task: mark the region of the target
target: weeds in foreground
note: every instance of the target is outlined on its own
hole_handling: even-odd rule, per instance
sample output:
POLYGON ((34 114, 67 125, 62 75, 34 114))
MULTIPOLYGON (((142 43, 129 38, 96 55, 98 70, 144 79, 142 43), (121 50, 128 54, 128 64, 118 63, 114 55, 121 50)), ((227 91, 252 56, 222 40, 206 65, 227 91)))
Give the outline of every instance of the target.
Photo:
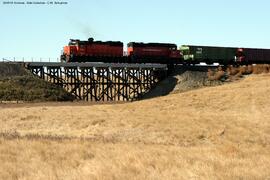
POLYGON ((223 67, 218 67, 218 68, 214 70, 212 69, 208 69, 208 74, 207 72, 208 79, 212 81, 215 80, 219 80, 223 81, 228 80, 238 79, 244 76, 244 75, 255 74, 269 73, 270 71, 270 65, 266 64, 262 64, 260 65, 246 65, 237 67, 233 66, 229 66, 225 69, 221 68, 223 67))

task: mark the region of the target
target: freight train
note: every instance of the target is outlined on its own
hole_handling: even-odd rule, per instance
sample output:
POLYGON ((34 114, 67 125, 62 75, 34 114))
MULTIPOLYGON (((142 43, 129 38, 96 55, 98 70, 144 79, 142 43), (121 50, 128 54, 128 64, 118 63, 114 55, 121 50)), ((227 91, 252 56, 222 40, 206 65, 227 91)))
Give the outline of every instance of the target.
POLYGON ((61 56, 61 62, 95 62, 118 63, 153 63, 170 64, 174 64, 180 62, 182 57, 180 50, 177 50, 177 44, 161 43, 142 43, 132 42, 128 43, 127 47, 127 54, 124 55, 124 47, 122 42, 116 41, 110 41, 104 42, 100 41, 96 41, 95 42, 93 38, 89 38, 88 41, 84 41, 76 40, 71 39, 67 47, 66 45, 61 56))
POLYGON ((104 42, 100 41, 96 41, 92 38, 90 38, 86 41, 76 40, 71 39, 68 45, 64 47, 61 57, 61 62, 94 62, 117 63, 150 63, 173 64, 198 64, 202 62, 209 64, 218 63, 223 65, 234 64, 257 64, 270 63, 270 49, 239 48, 233 47, 219 47, 205 46, 183 45, 178 48, 176 44, 164 43, 145 43, 131 42, 127 44, 127 53, 124 53, 124 44, 119 41, 110 41, 104 42))

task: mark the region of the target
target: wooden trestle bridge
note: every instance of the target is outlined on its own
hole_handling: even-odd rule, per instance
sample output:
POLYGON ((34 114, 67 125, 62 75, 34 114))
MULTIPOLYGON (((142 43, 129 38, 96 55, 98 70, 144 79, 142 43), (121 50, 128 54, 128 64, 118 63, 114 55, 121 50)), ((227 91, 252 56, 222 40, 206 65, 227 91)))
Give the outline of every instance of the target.
POLYGON ((30 62, 24 65, 35 75, 47 81, 55 84, 63 88, 74 95, 78 100, 93 101, 131 101, 139 99, 146 93, 150 91, 157 83, 167 75, 167 66, 160 64, 120 64, 98 63, 74 63, 30 62))

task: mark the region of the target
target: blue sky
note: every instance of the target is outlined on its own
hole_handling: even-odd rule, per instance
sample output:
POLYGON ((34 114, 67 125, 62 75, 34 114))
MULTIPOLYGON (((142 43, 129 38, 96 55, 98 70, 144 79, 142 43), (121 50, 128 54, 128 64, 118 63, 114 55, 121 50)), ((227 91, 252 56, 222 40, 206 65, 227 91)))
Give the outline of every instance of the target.
POLYGON ((0 21, 1 25, 0 32, 0 58, 13 58, 11 57, 30 59, 32 56, 35 60, 42 56, 43 59, 50 58, 55 59, 59 57, 62 47, 67 44, 70 38, 82 39, 86 39, 91 36, 98 40, 110 40, 123 41, 125 44, 131 41, 150 42, 166 42, 175 43, 179 45, 187 44, 225 46, 270 48, 270 1, 264 0, 251 1, 243 0, 162 0, 138 0, 134 1, 120 0, 66 0, 69 5, 4 5, 2 0, 0 6, 0 21))

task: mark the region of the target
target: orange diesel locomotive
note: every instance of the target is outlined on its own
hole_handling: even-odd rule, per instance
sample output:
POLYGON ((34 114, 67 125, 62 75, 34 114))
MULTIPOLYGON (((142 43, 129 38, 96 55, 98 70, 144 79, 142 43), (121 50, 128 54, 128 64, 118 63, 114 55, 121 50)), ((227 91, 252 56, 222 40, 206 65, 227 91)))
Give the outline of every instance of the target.
POLYGON ((180 61, 182 56, 179 50, 177 50, 177 44, 157 43, 138 43, 134 42, 128 43, 128 53, 124 56, 124 50, 123 43, 118 41, 110 41, 106 42, 96 41, 95 42, 93 38, 89 38, 88 41, 73 40, 71 39, 68 46, 65 46, 61 57, 61 62, 99 62, 122 63, 155 63, 174 64, 180 61))
POLYGON ((61 61, 68 62, 95 62, 106 61, 110 62, 117 59, 122 58, 123 54, 123 43, 118 41, 109 41, 105 42, 99 41, 94 41, 94 39, 89 37, 88 41, 84 41, 76 40, 71 39, 67 47, 66 45, 61 56, 61 61))

